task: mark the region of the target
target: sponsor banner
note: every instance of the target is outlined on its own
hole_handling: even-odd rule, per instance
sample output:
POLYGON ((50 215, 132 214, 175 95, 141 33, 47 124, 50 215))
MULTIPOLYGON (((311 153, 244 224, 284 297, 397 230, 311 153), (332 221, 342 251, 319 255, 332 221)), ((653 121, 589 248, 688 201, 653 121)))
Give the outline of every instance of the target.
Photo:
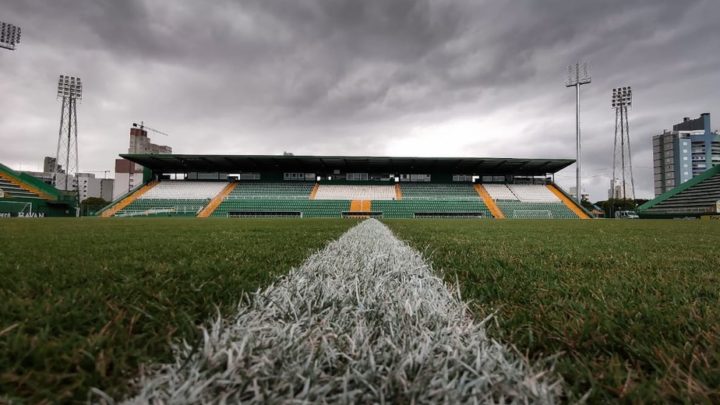
POLYGON ((0 218, 9 218, 13 217, 22 218, 43 218, 45 217, 45 213, 28 213, 16 212, 12 213, 4 212, 0 212, 0 218))

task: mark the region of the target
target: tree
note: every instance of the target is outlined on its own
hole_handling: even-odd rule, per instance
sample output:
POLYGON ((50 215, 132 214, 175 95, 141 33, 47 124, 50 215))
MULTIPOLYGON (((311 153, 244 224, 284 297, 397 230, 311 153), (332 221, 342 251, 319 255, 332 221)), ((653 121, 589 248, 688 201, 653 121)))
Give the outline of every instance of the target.
POLYGON ((620 211, 633 211, 637 208, 637 204, 635 200, 629 199, 610 199, 606 201, 600 201, 596 203, 604 210, 606 218, 614 218, 615 212, 620 211))
POLYGON ((96 212, 104 207, 110 203, 101 198, 89 197, 80 203, 81 213, 83 216, 92 215, 96 212))

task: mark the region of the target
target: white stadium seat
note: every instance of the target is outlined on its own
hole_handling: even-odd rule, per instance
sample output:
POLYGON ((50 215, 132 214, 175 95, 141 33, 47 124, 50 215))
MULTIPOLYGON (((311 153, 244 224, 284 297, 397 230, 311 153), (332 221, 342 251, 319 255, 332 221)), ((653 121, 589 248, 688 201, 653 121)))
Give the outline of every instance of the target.
POLYGON ((503 184, 483 184, 483 186, 487 191, 493 200, 504 200, 517 201, 518 197, 509 189, 507 185, 503 184))
POLYGON ((507 186, 520 201, 527 202, 560 202, 562 201, 544 185, 533 185, 511 184, 507 186))
POLYGON ((162 181, 138 198, 141 199, 211 199, 217 195, 229 183, 225 182, 211 182, 189 181, 162 181))
POLYGON ((320 185, 315 196, 315 200, 394 200, 396 196, 394 186, 366 185, 320 185))

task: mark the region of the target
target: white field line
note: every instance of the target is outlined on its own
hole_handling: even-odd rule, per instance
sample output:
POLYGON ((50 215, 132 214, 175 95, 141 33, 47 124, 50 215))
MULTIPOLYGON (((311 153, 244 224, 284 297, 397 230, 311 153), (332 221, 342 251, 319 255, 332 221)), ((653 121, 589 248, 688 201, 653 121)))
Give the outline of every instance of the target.
POLYGON ((505 346, 487 337, 483 323, 474 322, 465 304, 438 279, 418 252, 396 238, 387 227, 376 220, 369 219, 354 227, 324 249, 312 255, 299 267, 273 285, 255 294, 248 304, 242 304, 234 319, 217 319, 205 329, 203 341, 194 350, 188 342, 176 348, 176 359, 173 364, 159 365, 138 379, 139 394, 126 403, 134 404, 147 403, 167 404, 240 402, 256 403, 555 403, 561 392, 561 383, 546 372, 534 370, 505 346))

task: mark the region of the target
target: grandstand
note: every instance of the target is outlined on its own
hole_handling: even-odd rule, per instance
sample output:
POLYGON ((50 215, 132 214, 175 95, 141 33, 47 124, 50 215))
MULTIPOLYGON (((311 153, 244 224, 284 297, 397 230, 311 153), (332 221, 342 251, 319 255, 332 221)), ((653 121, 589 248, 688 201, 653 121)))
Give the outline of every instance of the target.
POLYGON ((149 169, 145 184, 113 202, 99 214, 105 217, 170 216, 226 217, 360 217, 409 218, 447 217, 458 218, 523 218, 566 219, 589 218, 588 214, 551 181, 554 173, 571 164, 573 160, 539 159, 351 157, 326 156, 194 155, 129 155, 121 156, 149 169))
POLYGON ((34 177, 26 174, 17 172, 4 165, 0 164, 0 218, 9 217, 30 217, 75 216, 75 200, 73 196, 62 192, 34 177))
POLYGON ((720 166, 719 164, 673 189, 642 205, 638 209, 638 213, 641 218, 674 218, 697 217, 710 217, 720 215, 720 166))
POLYGON ((506 217, 520 219, 542 219, 553 218, 572 219, 577 218, 580 216, 566 205, 559 196, 554 193, 551 189, 545 185, 511 184, 488 184, 484 186, 497 205, 506 217))
POLYGON ((226 187, 226 183, 216 182, 170 181, 163 181, 151 188, 115 214, 117 216, 161 216, 165 215, 180 216, 197 216, 204 207, 219 193, 226 187))

